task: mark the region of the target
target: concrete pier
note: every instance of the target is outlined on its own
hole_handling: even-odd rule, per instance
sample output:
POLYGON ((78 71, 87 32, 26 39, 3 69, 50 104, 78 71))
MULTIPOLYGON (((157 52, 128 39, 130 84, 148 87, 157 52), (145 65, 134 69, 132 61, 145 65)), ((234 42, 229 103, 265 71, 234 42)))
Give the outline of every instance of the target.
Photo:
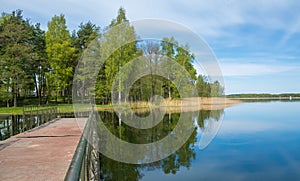
POLYGON ((65 118, 52 121, 32 130, 16 135, 4 141, 0 141, 0 181, 25 180, 43 180, 54 181, 63 180, 65 176, 79 141, 82 134, 82 129, 84 128, 87 118, 78 119, 77 121, 73 118, 65 118))

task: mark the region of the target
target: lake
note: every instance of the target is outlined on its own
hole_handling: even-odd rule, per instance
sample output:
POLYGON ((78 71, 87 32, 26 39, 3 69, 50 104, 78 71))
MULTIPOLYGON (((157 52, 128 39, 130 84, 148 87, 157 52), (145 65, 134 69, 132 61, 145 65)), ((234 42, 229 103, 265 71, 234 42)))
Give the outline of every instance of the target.
MULTIPOLYGON (((271 102, 265 102, 243 103, 223 110, 213 111, 201 111, 196 120, 196 124, 195 129, 188 141, 178 150, 165 159, 152 163, 142 165, 121 163, 110 159, 102 155, 100 159, 101 166, 100 175, 103 180, 175 180, 183 180, 187 181, 191 180, 300 180, 300 102, 284 102, 275 101, 271 102), (205 150, 200 150, 198 146, 203 130, 203 126, 208 119, 219 121, 223 120, 222 125, 217 135, 205 150)), ((114 113, 108 112, 102 112, 100 114, 104 122, 111 132, 124 140, 136 143, 147 143, 161 139, 172 132, 172 128, 176 125, 179 114, 173 113, 165 116, 161 122, 152 129, 147 129, 142 132, 139 130, 135 130, 126 125, 118 126, 118 118, 114 113)), ((192 116, 185 121, 190 122, 195 122, 195 117, 192 116)))

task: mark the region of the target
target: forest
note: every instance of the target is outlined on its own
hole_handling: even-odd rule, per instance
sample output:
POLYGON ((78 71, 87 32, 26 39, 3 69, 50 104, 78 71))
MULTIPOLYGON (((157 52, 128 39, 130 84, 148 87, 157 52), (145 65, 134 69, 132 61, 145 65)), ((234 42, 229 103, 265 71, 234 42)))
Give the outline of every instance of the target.
MULTIPOLYGON (((74 81, 78 81, 82 88, 79 93, 82 97, 82 102, 90 102, 89 97, 94 96, 97 104, 112 104, 111 91, 114 79, 121 67, 137 57, 145 55, 161 54, 170 58, 186 69, 190 76, 189 84, 195 86, 197 90, 193 96, 197 97, 223 96, 225 90, 218 81, 210 82, 208 77, 203 75, 198 74, 193 65, 195 57, 189 50, 189 46, 183 42, 177 42, 173 36, 166 37, 161 41, 153 42, 142 42, 136 41, 128 44, 117 50, 107 59, 97 75, 94 89, 92 90, 84 86, 83 80, 79 77, 75 80, 74 76, 77 65, 84 52, 88 49, 90 43, 99 37, 112 38, 104 47, 110 47, 109 43, 116 41, 120 37, 118 34, 107 36, 106 32, 110 29, 121 24, 123 25, 123 32, 129 37, 134 38, 138 37, 133 26, 131 26, 127 18, 125 9, 120 8, 115 19, 112 19, 110 24, 105 27, 101 27, 91 22, 80 23, 77 30, 72 31, 68 30, 65 16, 62 14, 53 16, 49 22, 47 30, 42 30, 39 22, 34 24, 28 19, 24 18, 22 10, 16 10, 10 13, 3 12, 0 18, 0 106, 15 107, 22 105, 31 104, 72 103, 72 88, 74 81)), ((165 98, 173 99, 180 98, 178 91, 171 78, 168 80, 155 74, 151 74, 141 78, 132 85, 129 96, 131 101, 146 101, 152 96, 158 94, 165 98)), ((156 61, 155 57, 152 57, 150 61, 156 61)))

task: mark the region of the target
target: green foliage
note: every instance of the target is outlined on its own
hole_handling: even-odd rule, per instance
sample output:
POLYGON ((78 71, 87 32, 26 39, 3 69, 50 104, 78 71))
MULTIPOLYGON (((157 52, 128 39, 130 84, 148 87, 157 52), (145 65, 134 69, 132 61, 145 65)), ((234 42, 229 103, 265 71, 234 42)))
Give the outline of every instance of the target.
POLYGON ((99 30, 100 32, 100 27, 98 27, 90 22, 89 22, 85 24, 81 23, 79 26, 79 29, 76 34, 75 31, 72 36, 72 43, 75 48, 76 53, 75 54, 73 63, 74 67, 74 71, 77 64, 77 74, 78 76, 74 78, 74 81, 76 81, 76 85, 80 91, 81 98, 81 102, 82 104, 85 100, 85 95, 92 95, 92 93, 90 89, 88 89, 88 86, 91 82, 91 78, 93 78, 87 75, 89 75, 86 69, 86 67, 92 63, 94 62, 89 62, 89 60, 94 61, 90 59, 81 59, 80 66, 78 63, 78 59, 79 61, 80 57, 88 47, 92 41, 99 37, 100 35, 99 30))
POLYGON ((206 81, 204 76, 200 75, 199 75, 196 82, 196 87, 198 91, 198 96, 203 97, 209 97, 210 95, 210 87, 208 82, 206 81))
POLYGON ((219 82, 208 83, 207 78, 200 76, 196 77, 196 71, 193 65, 195 57, 190 51, 188 45, 182 45, 173 37, 169 38, 165 37, 162 41, 146 40, 137 42, 137 35, 126 16, 126 10, 120 7, 117 17, 100 33, 100 27, 90 22, 80 23, 79 28, 70 35, 64 15, 55 15, 48 24, 47 32, 42 30, 39 23, 32 25, 29 20, 23 18, 21 9, 14 11, 10 14, 3 12, 0 21, 0 100, 2 104, 17 106, 17 100, 22 101, 26 104, 28 97, 36 96, 39 105, 50 102, 53 100, 65 102, 65 97, 70 102, 71 89, 74 81, 77 87, 76 95, 81 97, 81 102, 91 102, 94 95, 97 102, 103 104, 108 104, 112 102, 111 97, 117 98, 119 102, 136 101, 147 101, 156 94, 171 99, 180 97, 179 91, 190 92, 195 84, 198 89, 198 94, 205 97, 222 95, 224 90, 219 82), (121 84, 122 80, 130 80, 137 75, 138 69, 144 70, 149 69, 151 74, 134 81, 133 85, 121 84), (124 65, 128 65, 138 57, 145 57, 146 61, 135 61, 135 66, 127 66, 125 70, 124 65), (166 77, 158 76, 157 71, 171 70, 166 77), (130 88, 129 100, 125 99, 124 90, 130 88), (95 75, 91 75, 98 67, 102 67, 95 75), (189 77, 182 73, 182 68, 186 71, 189 77), (168 63, 167 59, 177 63, 168 63), (76 67, 78 75, 74 77, 76 67), (95 63, 95 58, 100 61, 95 63), (123 73, 119 74, 121 69, 123 73), (112 96, 112 88, 114 93, 112 96))
POLYGON ((77 31, 77 35, 76 42, 75 46, 77 49, 82 51, 86 49, 91 42, 92 41, 99 36, 100 27, 99 27, 94 24, 93 25, 90 21, 85 24, 81 23, 79 26, 79 30, 77 31))
POLYGON ((210 85, 211 92, 211 96, 214 97, 222 96, 224 93, 224 89, 218 81, 216 81, 211 84, 210 85))
MULTIPOLYGON (((147 60, 142 64, 138 65, 139 61, 135 62, 137 69, 140 67, 142 71, 145 67, 151 73, 147 76, 143 77, 135 83, 132 87, 130 96, 132 100, 136 101, 139 100, 148 100, 155 95, 159 95, 165 98, 179 98, 185 95, 179 95, 179 89, 183 92, 193 92, 193 85, 196 79, 196 71, 192 65, 194 57, 189 51, 188 46, 179 46, 177 41, 173 37, 169 38, 163 38, 163 41, 158 41, 148 40, 142 41, 138 43, 138 48, 142 51, 143 57, 147 60), (164 74, 164 77, 158 76, 158 72, 164 74), (186 73, 181 72, 186 70, 186 73), (178 87, 174 86, 177 85, 178 87)), ((135 70, 135 72, 142 72, 139 70, 135 70)))
MULTIPOLYGON (((187 45, 179 45, 179 44, 174 38, 174 37, 169 38, 163 38, 163 40, 160 45, 161 46, 162 54, 168 58, 174 60, 188 73, 190 77, 187 79, 183 77, 182 69, 178 70, 175 70, 179 67, 178 66, 170 65, 171 64, 164 65, 164 67, 168 67, 170 70, 174 70, 168 75, 168 79, 172 81, 173 80, 174 80, 176 76, 178 80, 179 79, 183 81, 188 81, 184 83, 179 83, 184 85, 188 84, 192 84, 191 85, 195 82, 196 78, 196 71, 192 64, 195 58, 193 54, 190 53, 189 46, 187 45)), ((167 92, 169 98, 179 98, 180 96, 176 90, 176 89, 175 85, 171 83, 165 82, 164 85, 165 92, 167 92)), ((187 86, 184 88, 188 89, 191 88, 187 86)), ((192 90, 185 90, 187 92, 192 90)))
POLYGON ((75 48, 71 46, 71 37, 69 31, 67 30, 65 17, 62 15, 56 16, 56 14, 48 24, 48 30, 46 33, 46 50, 50 66, 50 71, 47 75, 48 79, 49 88, 49 90, 55 90, 56 95, 57 97, 59 93, 64 94, 65 92, 70 93, 70 89, 72 84, 73 72, 74 67, 72 66, 72 62, 75 51, 75 48))
POLYGON ((34 89, 33 84, 34 78, 31 73, 30 75, 33 62, 36 55, 34 51, 33 38, 33 32, 31 27, 28 21, 23 19, 22 15, 22 11, 18 10, 11 13, 13 14, 7 14, 1 18, 0 33, 0 49, 1 49, 0 53, 1 58, 0 60, 1 74, 0 81, 5 85, 2 89, 7 91, 6 96, 8 96, 8 100, 12 93, 14 101, 14 106, 17 106, 17 99, 21 92, 24 95, 28 94, 34 89))
MULTIPOLYGON (((121 94, 121 91, 125 88, 121 86, 118 86, 116 91, 119 95, 111 95, 112 85, 115 77, 121 68, 123 66, 135 57, 136 57, 138 53, 136 45, 136 36, 134 28, 130 26, 129 22, 126 17, 124 8, 120 8, 116 19, 112 20, 109 26, 109 30, 103 34, 103 41, 104 41, 102 49, 104 56, 110 56, 105 60, 104 69, 104 76, 102 75, 99 76, 99 80, 103 83, 103 78, 105 78, 106 92, 97 92, 101 95, 105 94, 109 101, 111 96, 118 96, 119 103, 124 95, 121 94), (119 47, 117 50, 113 50, 112 47, 119 47), (112 52, 111 56, 106 54, 112 52)), ((128 74, 132 70, 127 70, 128 73, 118 77, 123 80, 128 78, 128 74)), ((120 79, 116 81, 121 81, 120 79)))
POLYGON ((216 97, 223 96, 224 94, 224 87, 217 81, 216 81, 212 83, 209 82, 208 78, 202 75, 197 76, 196 87, 198 91, 198 96, 201 97, 216 97))
POLYGON ((45 31, 41 30, 40 25, 38 22, 35 26, 32 26, 33 33, 34 37, 33 40, 35 56, 33 63, 32 61, 31 69, 31 73, 34 78, 34 82, 37 98, 38 96, 38 104, 41 105, 42 103, 42 95, 44 95, 47 90, 46 89, 46 72, 48 72, 50 66, 48 61, 47 60, 46 48, 45 35, 45 31))

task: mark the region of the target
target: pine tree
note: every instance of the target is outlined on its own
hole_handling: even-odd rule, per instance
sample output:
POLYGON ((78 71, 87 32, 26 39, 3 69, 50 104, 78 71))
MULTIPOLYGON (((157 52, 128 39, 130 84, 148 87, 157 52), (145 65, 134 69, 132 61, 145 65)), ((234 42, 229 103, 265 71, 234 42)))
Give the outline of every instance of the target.
POLYGON ((20 93, 27 94, 33 89, 33 81, 34 77, 30 74, 34 68, 32 66, 35 55, 34 51, 34 47, 32 43, 34 38, 32 30, 28 20, 24 20, 22 14, 22 10, 17 10, 12 12, 12 14, 4 14, 1 19, 0 28, 0 53, 1 58, 0 61, 1 73, 2 89, 6 90, 7 93, 4 95, 9 99, 11 94, 13 97, 13 104, 16 108, 17 104, 17 100, 20 95, 20 93))
MULTIPOLYGON (((76 48, 76 54, 78 55, 75 60, 74 65, 77 65, 77 60, 79 60, 81 55, 83 54, 84 50, 86 50, 92 41, 96 41, 95 39, 100 37, 100 27, 98 27, 90 22, 89 22, 85 24, 81 23, 79 27, 79 29, 76 34, 74 45, 76 48)), ((84 103, 85 97, 86 94, 91 95, 92 94, 90 90, 86 90, 88 86, 87 85, 91 84, 91 78, 93 77, 89 77, 86 71, 86 68, 88 64, 93 63, 91 62, 86 62, 90 59, 85 58, 83 60, 82 58, 77 68, 77 75, 78 75, 75 80, 78 87, 80 86, 81 102, 82 103, 84 103)), ((94 61, 96 60, 91 60, 94 61)))

